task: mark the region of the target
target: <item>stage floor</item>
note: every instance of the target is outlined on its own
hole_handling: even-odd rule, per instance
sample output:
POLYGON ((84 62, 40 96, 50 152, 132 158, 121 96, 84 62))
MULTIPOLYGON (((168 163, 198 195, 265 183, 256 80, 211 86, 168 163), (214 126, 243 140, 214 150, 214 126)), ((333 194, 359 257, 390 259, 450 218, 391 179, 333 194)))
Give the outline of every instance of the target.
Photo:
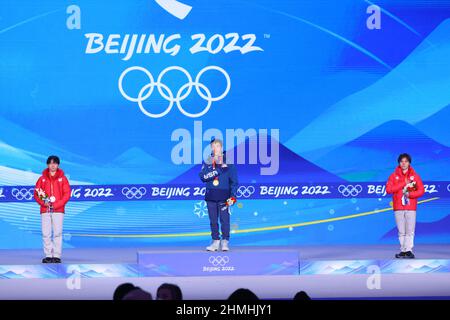
MULTIPOLYGON (((362 246, 350 245, 334 246, 288 246, 278 247, 274 246, 268 247, 246 246, 232 247, 230 252, 236 252, 266 250, 298 250, 301 260, 379 260, 394 259, 394 254, 399 251, 398 245, 366 245, 362 246)), ((101 264, 108 263, 136 263, 136 252, 141 251, 172 252, 172 251, 189 252, 204 252, 204 247, 137 247, 135 248, 94 248, 72 249, 64 249, 63 254, 63 263, 70 263, 101 264)), ((42 249, 4 250, 0 250, 0 265, 25 264, 33 264, 40 263, 43 257, 42 249)), ((415 251, 416 259, 450 259, 450 246, 439 244, 418 245, 415 251)))
MULTIPOLYGON (((155 296, 157 287, 164 282, 175 283, 180 286, 186 299, 226 299, 235 289, 243 287, 251 289, 262 299, 291 299, 297 291, 304 290, 314 299, 362 298, 450 298, 450 246, 442 245, 418 245, 416 252, 417 260, 396 260, 392 258, 399 248, 394 245, 378 245, 376 246, 319 246, 297 247, 233 247, 229 254, 250 252, 257 253, 293 250, 299 253, 299 274, 291 275, 219 275, 197 276, 142 276, 138 273, 131 275, 126 275, 137 263, 137 252, 144 252, 152 254, 186 254, 193 257, 204 251, 200 248, 176 248, 172 247, 152 248, 129 248, 65 249, 63 253, 64 271, 71 266, 81 266, 86 274, 79 279, 78 285, 74 287, 73 276, 48 278, 40 277, 42 250, 0 250, 0 268, 5 276, 0 278, 0 299, 111 299, 114 290, 120 283, 131 282, 150 292, 155 296), (368 269, 373 266, 379 267, 379 274, 375 275, 368 269), (27 274, 21 278, 15 276, 21 272, 27 274), (8 269, 12 271, 10 277, 6 273, 8 269)), ((222 257, 226 253, 215 253, 222 257)))

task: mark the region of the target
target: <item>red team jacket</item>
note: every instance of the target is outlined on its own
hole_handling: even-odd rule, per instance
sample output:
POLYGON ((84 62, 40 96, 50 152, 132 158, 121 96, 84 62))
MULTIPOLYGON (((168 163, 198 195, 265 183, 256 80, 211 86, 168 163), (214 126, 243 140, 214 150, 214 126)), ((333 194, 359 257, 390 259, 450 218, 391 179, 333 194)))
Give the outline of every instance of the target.
MULTIPOLYGON (((42 176, 38 180, 35 187, 43 189, 48 197, 53 196, 56 198, 53 204, 54 212, 60 212, 64 213, 66 204, 69 200, 71 195, 71 191, 70 186, 68 180, 65 176, 63 170, 58 168, 54 176, 51 176, 48 168, 43 171, 42 176)), ((40 204, 40 212, 43 213, 47 212, 47 208, 42 200, 38 196, 35 190, 34 195, 35 200, 40 204)))
POLYGON ((388 179, 386 186, 386 192, 393 195, 393 205, 394 211, 399 210, 411 210, 415 211, 417 207, 417 199, 424 194, 424 188, 423 183, 420 177, 414 170, 411 166, 406 174, 403 174, 402 170, 400 166, 398 166, 388 179), (415 188, 408 188, 410 201, 408 205, 402 205, 403 188, 409 183, 415 181, 416 183, 415 188))

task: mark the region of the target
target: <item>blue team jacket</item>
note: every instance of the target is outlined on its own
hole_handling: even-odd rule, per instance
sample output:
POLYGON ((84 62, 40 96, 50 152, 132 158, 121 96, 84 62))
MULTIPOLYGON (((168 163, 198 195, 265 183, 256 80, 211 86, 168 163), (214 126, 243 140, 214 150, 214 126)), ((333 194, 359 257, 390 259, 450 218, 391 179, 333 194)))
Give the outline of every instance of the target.
MULTIPOLYGON (((215 169, 214 169, 210 158, 208 161, 203 163, 201 171, 199 174, 201 180, 206 183, 206 188, 205 201, 224 201, 231 197, 236 197, 236 193, 238 186, 238 180, 236 168, 233 164, 226 164, 226 168, 216 164, 215 169), (214 187, 213 181, 216 176, 219 180, 219 185, 214 187)), ((225 153, 223 162, 226 163, 225 153)))

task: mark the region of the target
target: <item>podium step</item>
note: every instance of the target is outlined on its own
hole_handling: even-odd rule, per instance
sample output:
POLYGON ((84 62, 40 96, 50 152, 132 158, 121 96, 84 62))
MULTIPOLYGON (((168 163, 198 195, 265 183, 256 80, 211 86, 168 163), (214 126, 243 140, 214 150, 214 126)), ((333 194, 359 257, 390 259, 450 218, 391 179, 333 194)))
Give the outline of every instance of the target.
POLYGON ((139 269, 140 273, 144 276, 193 276, 256 275, 299 275, 299 255, 298 251, 292 250, 256 250, 258 251, 218 252, 188 252, 184 251, 162 252, 141 251, 137 253, 139 269))

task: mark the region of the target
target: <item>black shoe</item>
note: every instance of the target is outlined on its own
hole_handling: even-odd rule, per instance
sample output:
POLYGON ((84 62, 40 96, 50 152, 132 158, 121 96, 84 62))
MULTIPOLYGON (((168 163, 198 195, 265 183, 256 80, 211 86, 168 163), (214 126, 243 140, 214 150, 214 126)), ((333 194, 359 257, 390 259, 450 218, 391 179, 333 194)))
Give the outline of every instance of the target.
POLYGON ((42 259, 42 263, 52 263, 53 262, 53 258, 49 257, 45 257, 47 258, 42 259))
POLYGON ((397 254, 395 254, 395 258, 400 259, 404 258, 406 257, 406 253, 405 252, 401 252, 397 254))
POLYGON ((414 259, 415 257, 415 255, 411 252, 413 251, 407 251, 405 254, 405 258, 408 259, 414 259))
POLYGON ((56 257, 52 258, 52 263, 61 263, 61 259, 56 257))

